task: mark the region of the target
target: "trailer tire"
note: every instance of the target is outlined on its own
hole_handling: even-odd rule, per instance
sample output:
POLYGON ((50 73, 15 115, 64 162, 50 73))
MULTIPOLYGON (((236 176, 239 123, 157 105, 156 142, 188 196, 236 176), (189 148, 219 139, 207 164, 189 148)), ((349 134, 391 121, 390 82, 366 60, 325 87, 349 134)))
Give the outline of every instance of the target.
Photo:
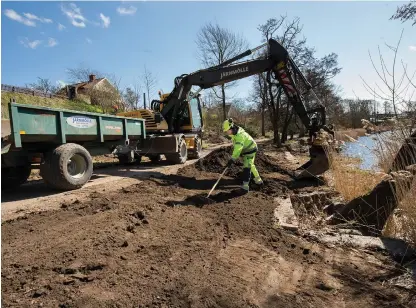
POLYGON ((85 148, 77 144, 72 143, 68 143, 57 147, 51 152, 47 153, 44 163, 40 167, 41 175, 46 183, 53 188, 61 190, 72 190, 80 188, 90 180, 93 172, 93 164, 91 155, 85 148))
POLYGON ((2 190, 11 190, 18 187, 26 182, 29 177, 31 173, 31 166, 32 165, 29 164, 25 165, 13 167, 10 167, 2 168, 1 173, 1 186, 2 190))
POLYGON ((184 137, 179 140, 178 152, 176 153, 165 154, 166 160, 175 164, 183 164, 186 162, 188 154, 187 147, 184 137))

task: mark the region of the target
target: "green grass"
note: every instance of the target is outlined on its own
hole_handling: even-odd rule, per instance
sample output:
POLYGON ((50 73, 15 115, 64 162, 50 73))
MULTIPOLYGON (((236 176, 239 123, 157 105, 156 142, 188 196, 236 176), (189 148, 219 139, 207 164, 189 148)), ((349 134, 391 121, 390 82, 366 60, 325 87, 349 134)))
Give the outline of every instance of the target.
POLYGON ((15 99, 15 103, 55 108, 67 109, 71 110, 80 111, 102 113, 102 109, 100 107, 91 105, 79 100, 71 100, 56 98, 49 98, 27 95, 28 94, 5 92, 1 92, 1 119, 9 119, 9 113, 8 106, 12 98, 15 99))

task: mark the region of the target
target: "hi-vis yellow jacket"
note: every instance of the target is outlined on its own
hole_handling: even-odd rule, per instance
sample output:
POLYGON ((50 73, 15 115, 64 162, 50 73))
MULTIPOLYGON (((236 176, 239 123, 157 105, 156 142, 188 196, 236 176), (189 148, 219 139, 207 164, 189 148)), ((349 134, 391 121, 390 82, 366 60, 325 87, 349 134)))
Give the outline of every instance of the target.
POLYGON ((231 137, 233 144, 233 148, 232 159, 235 160, 241 155, 244 155, 253 153, 257 151, 257 145, 253 138, 246 132, 243 128, 239 127, 236 135, 231 135, 231 137))

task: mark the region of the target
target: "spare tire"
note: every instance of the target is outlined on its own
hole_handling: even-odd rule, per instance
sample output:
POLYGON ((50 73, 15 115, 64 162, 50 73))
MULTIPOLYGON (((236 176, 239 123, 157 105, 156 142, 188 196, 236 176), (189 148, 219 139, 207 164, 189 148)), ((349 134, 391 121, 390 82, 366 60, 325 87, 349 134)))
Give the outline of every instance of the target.
POLYGON ((61 190, 72 190, 80 188, 90 180, 93 172, 93 164, 91 155, 85 148, 77 144, 72 143, 68 143, 59 146, 52 151, 46 154, 45 160, 40 167, 40 173, 46 183, 53 188, 61 190))

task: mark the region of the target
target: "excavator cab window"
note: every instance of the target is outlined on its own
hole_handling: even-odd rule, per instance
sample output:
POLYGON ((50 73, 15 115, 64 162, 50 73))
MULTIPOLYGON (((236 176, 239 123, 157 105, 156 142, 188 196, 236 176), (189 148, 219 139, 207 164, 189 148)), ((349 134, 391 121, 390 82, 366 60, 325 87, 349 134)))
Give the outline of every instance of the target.
POLYGON ((198 98, 196 97, 192 99, 191 99, 189 103, 192 119, 192 128, 195 129, 200 129, 202 125, 200 109, 200 103, 198 98))

